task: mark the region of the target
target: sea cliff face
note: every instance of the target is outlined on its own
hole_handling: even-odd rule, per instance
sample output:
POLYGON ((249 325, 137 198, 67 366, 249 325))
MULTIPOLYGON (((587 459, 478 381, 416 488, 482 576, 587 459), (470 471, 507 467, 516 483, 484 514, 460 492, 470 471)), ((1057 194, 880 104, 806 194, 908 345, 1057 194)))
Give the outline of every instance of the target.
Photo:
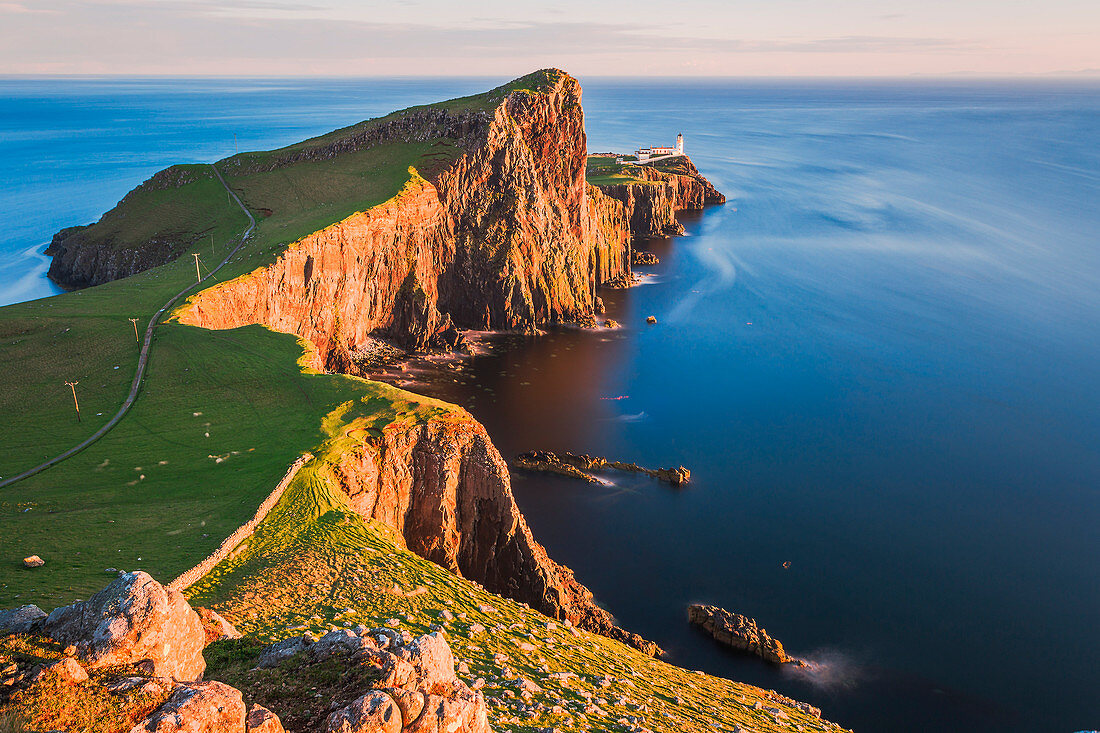
POLYGON ((549 558, 544 548, 535 540, 514 499, 507 466, 481 424, 461 409, 456 414, 408 426, 389 426, 381 438, 342 453, 335 473, 354 510, 365 518, 377 520, 397 530, 410 550, 493 591, 525 603, 546 614, 632 645, 652 655, 660 652, 656 645, 615 626, 610 615, 596 605, 591 592, 574 578, 572 571, 549 558))
POLYGON ((631 168, 631 175, 646 182, 637 182, 606 184, 600 186, 601 192, 623 204, 631 233, 637 237, 659 237, 683 234, 683 228, 678 222, 675 215, 678 210, 697 210, 709 205, 725 203, 725 196, 701 175, 687 156, 679 156, 659 169, 648 166, 635 166, 631 168))
POLYGON ((400 194, 383 205, 345 219, 290 245, 271 265, 194 296, 180 314, 181 321, 210 328, 227 328, 257 322, 310 339, 329 368, 348 365, 344 354, 371 333, 388 336, 410 350, 445 344, 452 323, 460 328, 532 330, 542 325, 569 322, 593 312, 596 288, 609 279, 630 274, 628 221, 620 204, 585 184, 586 143, 580 88, 576 80, 559 71, 550 90, 542 92, 515 91, 505 96, 483 128, 472 124, 464 131, 467 139, 481 135, 462 155, 427 179, 415 174, 400 194))

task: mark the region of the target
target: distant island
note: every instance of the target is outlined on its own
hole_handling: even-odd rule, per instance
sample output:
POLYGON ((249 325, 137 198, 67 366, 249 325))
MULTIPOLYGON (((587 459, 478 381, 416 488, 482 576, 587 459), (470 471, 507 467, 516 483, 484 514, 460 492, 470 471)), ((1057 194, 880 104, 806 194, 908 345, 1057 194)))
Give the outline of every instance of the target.
POLYGON ((768 691, 666 665, 656 644, 620 627, 568 568, 553 561, 535 538, 513 498, 508 468, 483 426, 462 408, 364 379, 380 343, 404 353, 462 351, 467 330, 535 331, 560 326, 593 327, 602 308, 600 288, 632 285, 638 241, 683 233, 675 213, 726 201, 677 146, 588 155, 579 82, 561 70, 545 69, 482 94, 396 112, 277 150, 241 153, 209 165, 176 165, 146 180, 95 223, 61 230, 50 245, 50 278, 75 293, 0 309, 0 329, 27 370, 22 391, 0 397, 4 413, 27 417, 0 430, 13 447, 30 417, 51 430, 22 455, 11 451, 0 467, 7 478, 110 428, 80 452, 5 489, 25 512, 4 515, 0 527, 16 552, 42 560, 34 569, 4 569, 0 607, 0 628, 1 714, 31 719, 46 730, 72 725, 70 698, 103 716, 105 730, 167 730, 172 715, 194 721, 216 707, 228 716, 188 730, 464 730, 562 728, 593 730, 836 730, 817 710, 768 691), (74 423, 71 404, 50 391, 68 378, 86 421, 74 423), (152 317, 143 342, 134 320, 152 317), (131 384, 137 358, 149 365, 131 384), (120 408, 126 416, 113 428, 107 421, 120 408))

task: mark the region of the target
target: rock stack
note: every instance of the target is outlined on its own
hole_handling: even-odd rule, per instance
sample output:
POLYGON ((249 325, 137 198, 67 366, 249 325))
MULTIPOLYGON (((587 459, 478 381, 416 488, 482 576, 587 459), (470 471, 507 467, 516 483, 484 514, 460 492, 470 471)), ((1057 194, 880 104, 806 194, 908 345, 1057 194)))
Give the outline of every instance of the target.
POLYGON ((688 609, 689 621, 705 630, 721 643, 736 649, 756 655, 769 662, 780 664, 794 663, 801 665, 800 661, 789 656, 780 642, 769 635, 766 630, 758 626, 754 619, 711 605, 693 604, 688 609))

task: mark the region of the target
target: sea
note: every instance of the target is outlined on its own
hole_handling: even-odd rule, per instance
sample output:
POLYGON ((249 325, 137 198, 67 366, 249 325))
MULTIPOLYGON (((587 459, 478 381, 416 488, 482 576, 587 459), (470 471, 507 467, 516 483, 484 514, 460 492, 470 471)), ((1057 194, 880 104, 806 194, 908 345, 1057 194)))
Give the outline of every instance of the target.
MULTIPOLYGON (((583 452, 655 467, 687 466, 693 481, 680 489, 635 474, 607 473, 604 486, 514 471, 513 491, 535 534, 555 559, 570 566, 621 625, 661 644, 674 664, 770 688, 821 707, 826 717, 857 731, 1075 731, 1100 728, 1100 82, 1093 80, 739 80, 582 78, 590 151, 624 151, 685 136, 686 152, 729 202, 681 217, 686 236, 638 243, 661 258, 633 289, 602 294, 620 329, 554 331, 537 337, 482 335, 480 354, 456 363, 425 362, 384 378, 464 405, 485 424, 505 458, 533 449, 583 452), (809 668, 775 667, 723 648, 687 622, 686 607, 698 601, 752 616, 809 668)), ((93 221, 135 185, 169 163, 213 161, 239 150, 271 148, 407 106, 482 91, 504 79, 308 79, 0 78, 0 305, 55 295, 42 251, 57 228, 93 221)))

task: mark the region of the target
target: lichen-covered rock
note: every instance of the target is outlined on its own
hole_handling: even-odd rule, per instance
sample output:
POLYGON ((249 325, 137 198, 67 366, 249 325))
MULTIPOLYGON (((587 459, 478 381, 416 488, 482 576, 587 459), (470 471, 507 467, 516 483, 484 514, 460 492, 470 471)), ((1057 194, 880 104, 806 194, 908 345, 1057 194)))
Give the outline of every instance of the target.
POLYGON ((788 655, 780 642, 769 635, 765 629, 759 627, 754 619, 711 605, 694 604, 689 607, 689 622, 701 627, 713 636, 719 642, 731 647, 759 656, 765 660, 776 664, 801 663, 788 655))
POLYGON ((302 636, 296 636, 278 642, 266 648, 257 661, 257 668, 268 668, 277 666, 283 661, 308 648, 309 642, 302 636))
POLYGON ((280 657, 286 662, 285 650, 290 649, 301 655, 296 662, 307 666, 320 663, 334 656, 346 657, 349 665, 365 664, 374 669, 368 689, 351 689, 358 697, 332 701, 335 708, 326 718, 323 729, 329 733, 426 733, 467 731, 471 733, 489 733, 485 699, 455 675, 454 657, 444 636, 439 631, 404 642, 400 632, 385 628, 369 630, 334 630, 315 642, 301 637, 295 645, 287 646, 284 642, 270 646, 264 656, 270 661, 280 657))
POLYGON ((245 733, 246 710, 240 691, 223 683, 211 681, 178 685, 169 698, 142 722, 132 728, 130 733, 245 733))
POLYGON ((31 555, 24 558, 23 563, 24 567, 30 569, 41 567, 45 565, 45 561, 40 557, 36 555, 31 555))
POLYGON ((33 604, 28 604, 15 609, 8 609, 0 610, 0 634, 20 634, 33 632, 40 628, 47 616, 45 612, 33 604))
POLYGON ((456 733, 460 730, 464 733, 487 733, 490 729, 487 718, 487 712, 483 697, 467 688, 462 690, 456 690, 447 697, 431 694, 426 696, 424 708, 420 716, 404 728, 404 733, 456 733))
POLYGON ((46 635, 65 645, 75 645, 76 656, 85 667, 94 668, 118 664, 150 663, 153 675, 185 681, 200 679, 206 666, 202 653, 205 637, 201 621, 179 592, 166 589, 145 572, 122 573, 116 580, 87 600, 56 609, 45 620, 41 628, 46 635))
POLYGON ((230 623, 219 614, 211 609, 196 606, 193 610, 198 614, 204 630, 206 645, 216 641, 241 638, 241 633, 230 623))
POLYGON ((401 733, 403 728, 402 712, 391 696, 380 690, 373 690, 357 699, 350 704, 333 712, 327 720, 325 729, 327 733, 401 733))
POLYGON ((87 673, 75 658, 68 657, 63 658, 43 666, 34 673, 32 680, 37 681, 49 676, 56 676, 60 681, 70 684, 77 684, 87 681, 89 677, 87 673))
POLYGON ((450 691, 457 679, 454 668, 454 659, 448 643, 438 631, 417 638, 401 649, 399 656, 412 664, 416 675, 414 686, 418 689, 428 692, 443 694, 450 691))
POLYGON ((255 704, 248 713, 245 721, 246 731, 249 733, 284 733, 284 728, 278 716, 263 706, 255 704))

